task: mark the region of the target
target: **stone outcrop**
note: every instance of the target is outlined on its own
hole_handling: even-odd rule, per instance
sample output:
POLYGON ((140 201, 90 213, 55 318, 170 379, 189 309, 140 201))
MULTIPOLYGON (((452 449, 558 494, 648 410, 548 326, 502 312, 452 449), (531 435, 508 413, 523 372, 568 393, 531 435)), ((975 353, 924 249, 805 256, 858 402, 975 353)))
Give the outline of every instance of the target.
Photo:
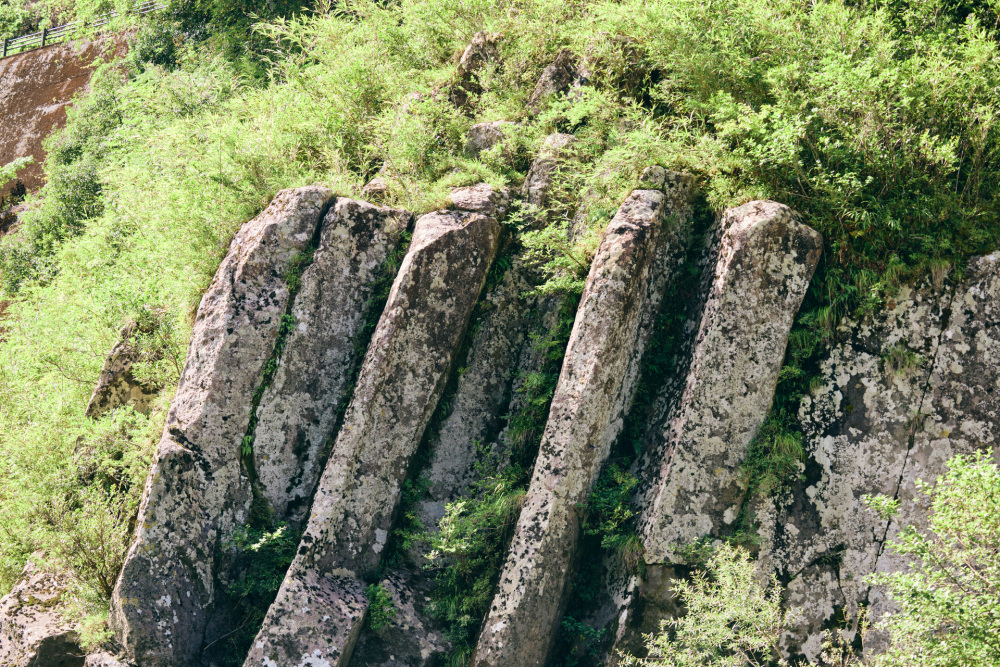
POLYGON ((410 462, 445 385, 454 356, 497 249, 500 229, 497 219, 474 213, 444 212, 425 215, 417 221, 411 245, 401 267, 363 363, 351 403, 313 501, 310 518, 297 555, 247 659, 246 665, 306 664, 346 665, 362 626, 368 606, 362 579, 378 568, 410 462))
POLYGON ((452 189, 446 201, 447 208, 464 211, 481 213, 485 215, 500 220, 504 219, 511 204, 511 194, 506 188, 498 190, 487 184, 477 184, 477 185, 452 189))
POLYGON ((443 633, 433 625, 426 612, 426 608, 430 600, 428 582, 417 579, 401 572, 391 572, 378 584, 391 596, 393 615, 386 625, 377 631, 367 628, 363 631, 350 660, 350 667, 433 667, 438 664, 441 655, 447 653, 450 647, 443 633))
POLYGON ((668 190, 636 190, 627 198, 607 228, 588 277, 568 346, 532 477, 498 589, 481 634, 472 663, 475 667, 545 665, 563 609, 579 528, 578 504, 585 501, 621 428, 635 388, 641 358, 664 289, 684 249, 690 211, 690 181, 674 177, 668 190))
POLYGON ((528 108, 534 116, 540 113, 547 103, 556 96, 570 90, 571 86, 580 79, 575 57, 570 51, 563 49, 558 53, 554 62, 544 69, 528 102, 528 108))
POLYGON ((101 651, 99 652, 88 655, 84 663, 84 667, 128 667, 120 661, 114 656, 106 652, 101 651))
POLYGON ((683 396, 663 427, 661 443, 647 454, 645 478, 650 486, 641 507, 640 529, 647 563, 674 561, 676 549, 707 535, 718 536, 737 519, 745 491, 739 469, 746 450, 769 411, 793 320, 800 306, 822 251, 822 236, 800 222, 790 208, 771 202, 753 202, 726 212, 722 225, 724 232, 712 284, 702 316, 683 396))
POLYGON ((20 579, 9 594, 0 599, 0 665, 7 667, 83 667, 85 655, 79 644, 79 638, 72 625, 66 622, 61 614, 62 598, 68 583, 65 577, 42 570, 30 562, 25 567, 20 579))
POLYGON ((576 140, 573 135, 557 133, 548 136, 544 141, 538 156, 532 164, 521 189, 521 196, 524 202, 544 212, 551 208, 567 204, 554 187, 559 170, 576 157, 573 147, 576 140))
POLYGON ((1000 400, 995 391, 1000 377, 1000 337, 996 334, 1000 313, 1000 255, 972 259, 963 283, 936 288, 932 283, 902 288, 884 311, 859 323, 845 323, 840 334, 847 340, 832 350, 821 366, 823 384, 801 404, 800 419, 806 435, 806 479, 778 498, 762 504, 757 512, 765 545, 760 558, 761 567, 788 581, 788 607, 793 610, 794 629, 785 638, 787 650, 813 657, 819 653, 825 622, 839 612, 855 618, 860 604, 866 604, 874 621, 893 607, 883 591, 864 580, 870 573, 905 570, 908 563, 885 546, 902 525, 926 526, 926 501, 916 489, 916 480, 932 481, 942 474, 951 456, 985 449, 997 452, 1000 400), (901 513, 892 523, 878 518, 861 499, 865 494, 881 494, 901 500, 901 513))
POLYGON ((156 361, 142 353, 139 337, 152 335, 158 323, 154 316, 143 328, 135 322, 130 322, 121 329, 118 341, 110 352, 100 373, 97 385, 88 403, 85 413, 86 417, 97 418, 121 406, 130 405, 138 412, 149 413, 151 402, 162 388, 157 385, 148 385, 135 378, 132 372, 133 364, 140 361, 156 361))
POLYGON ((302 522, 324 464, 324 448, 333 431, 353 371, 364 353, 356 351, 360 330, 368 314, 366 309, 379 269, 408 227, 412 216, 405 211, 375 207, 370 204, 341 198, 331 207, 324 220, 313 262, 306 268, 291 313, 294 319, 274 380, 265 391, 259 404, 253 450, 257 478, 277 521, 302 522))
POLYGON ((496 61, 499 56, 499 46, 500 35, 478 32, 460 57, 455 76, 455 82, 452 86, 449 96, 452 103, 459 108, 466 109, 470 107, 473 98, 481 93, 482 89, 478 79, 479 72, 490 62, 496 61))
POLYGON ((192 663, 202 648, 208 612, 215 598, 214 561, 220 541, 245 520, 252 501, 250 480, 241 460, 241 443, 248 430, 253 402, 265 365, 274 351, 290 296, 285 274, 291 260, 308 248, 333 197, 325 188, 309 187, 280 192, 265 211, 240 229, 200 305, 185 366, 147 482, 137 524, 138 529, 113 595, 111 621, 128 656, 146 667, 170 667, 192 663))
POLYGON ((479 123, 474 125, 469 129, 464 151, 468 158, 477 158, 484 152, 499 144, 507 138, 510 131, 515 127, 515 123, 502 120, 479 123))

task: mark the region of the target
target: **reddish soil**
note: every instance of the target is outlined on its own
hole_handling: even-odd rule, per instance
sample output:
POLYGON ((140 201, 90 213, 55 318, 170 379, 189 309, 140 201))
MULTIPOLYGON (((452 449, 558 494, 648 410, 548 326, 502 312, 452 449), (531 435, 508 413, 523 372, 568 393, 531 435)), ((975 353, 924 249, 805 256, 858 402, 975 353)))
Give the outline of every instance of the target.
MULTIPOLYGON (((76 94, 88 86, 92 72, 91 65, 102 53, 105 42, 88 42, 59 44, 23 53, 0 60, 0 165, 7 164, 17 158, 32 155, 36 162, 20 175, 29 192, 36 192, 44 182, 42 165, 45 155, 42 142, 54 130, 64 126, 66 118, 66 108, 76 94)), ((0 195, 7 193, 10 183, 0 184, 0 195)))

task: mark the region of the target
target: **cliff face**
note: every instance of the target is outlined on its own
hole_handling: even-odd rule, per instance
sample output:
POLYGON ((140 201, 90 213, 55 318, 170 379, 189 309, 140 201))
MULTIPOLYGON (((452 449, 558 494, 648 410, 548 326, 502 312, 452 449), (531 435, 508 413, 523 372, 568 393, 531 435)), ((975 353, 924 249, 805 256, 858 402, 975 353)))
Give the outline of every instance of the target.
MULTIPOLYGON (((95 41, 77 43, 64 43, 22 53, 0 60, 0 105, 3 121, 0 125, 0 164, 6 164, 18 158, 32 156, 36 161, 19 176, 29 191, 36 191, 43 184, 44 139, 65 124, 67 106, 77 94, 88 86, 92 72, 91 66, 103 53, 107 43, 95 41)), ((0 193, 6 192, 8 184, 0 184, 0 193)))
MULTIPOLYGON (((765 500, 750 493, 743 465, 772 405, 792 326, 822 255, 823 238, 780 202, 756 201, 720 213, 701 245, 693 233, 695 180, 651 165, 604 228, 578 302, 535 292, 543 277, 503 224, 515 203, 534 216, 526 225, 545 227, 545 210, 559 205, 555 174, 573 158, 575 137, 557 132, 546 140, 518 194, 484 184, 453 189, 442 209, 417 216, 313 186, 280 191, 265 211, 241 227, 198 308, 189 353, 146 485, 133 542, 114 590, 111 619, 124 662, 145 667, 438 665, 456 646, 431 603, 437 581, 424 550, 393 542, 402 527, 418 522, 432 535, 452 529, 453 510, 488 493, 481 484, 506 470, 523 467, 523 486, 507 513, 484 613, 474 619, 470 663, 478 667, 542 667, 550 663, 580 570, 595 573, 586 620, 605 640, 598 648, 606 665, 678 611, 669 585, 688 568, 687 546, 730 538, 748 512, 757 519, 759 569, 785 583, 793 621, 782 649, 812 659, 831 620, 868 607, 875 621, 893 606, 865 576, 907 567, 885 550, 900 524, 877 518, 860 499, 869 493, 916 501, 917 480, 933 481, 953 454, 999 449, 1000 257, 974 257, 963 274, 904 287, 885 309, 844 325, 819 365, 819 379, 797 413, 805 454, 799 481, 765 500), (631 561, 615 552, 581 563, 585 505, 628 425, 644 446, 631 463, 637 546, 631 561), (291 555, 258 617, 249 617, 233 594, 250 574, 236 564, 236 535, 253 524, 293 534, 291 555), (661 379, 649 410, 635 408, 642 370, 648 363, 659 314, 680 307, 669 297, 683 279, 699 285, 676 343, 673 376, 661 379), (257 636, 236 655, 224 653, 225 639, 250 625, 257 636), (547 371, 554 375, 551 396, 541 409, 532 388, 547 371), (523 414, 542 412, 527 436, 523 414)), ((69 65, 52 50, 0 63, 5 90, 50 75, 51 84, 24 118, 12 158, 64 117, 64 101, 45 111, 38 101, 48 93, 64 100, 86 83, 84 66, 97 52, 87 45, 69 65)), ((19 605, 10 596, 0 603, 0 654, 15 664, 38 664, 41 645, 71 654, 77 638, 54 617, 42 623, 2 611, 19 605)), ((95 412, 145 400, 128 379, 128 328, 110 356, 93 402, 95 412)), ((465 52, 451 99, 462 107, 476 91, 469 74, 491 57, 491 38, 481 37, 465 52)), ((571 63, 563 57, 547 71, 531 103, 576 84, 571 63)), ((469 149, 484 150, 512 125, 499 121, 472 127, 469 149)), ((61 581, 27 569, 17 595, 43 582, 53 600, 61 581)), ((927 509, 913 501, 899 520, 921 526, 927 509)), ((86 664, 121 664, 103 653, 86 664)), ((373 200, 379 192, 379 177, 365 189, 373 200)))

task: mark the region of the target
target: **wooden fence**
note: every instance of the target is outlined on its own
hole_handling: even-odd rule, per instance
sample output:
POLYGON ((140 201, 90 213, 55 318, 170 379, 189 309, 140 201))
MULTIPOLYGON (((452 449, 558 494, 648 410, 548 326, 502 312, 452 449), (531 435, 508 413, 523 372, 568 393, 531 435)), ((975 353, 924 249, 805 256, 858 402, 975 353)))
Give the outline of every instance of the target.
MULTIPOLYGON (((99 16, 91 22, 74 21, 57 27, 44 29, 40 31, 11 39, 4 37, 0 54, 0 59, 18 53, 68 40, 74 36, 81 28, 88 27, 96 28, 106 25, 120 13, 113 11, 99 16)), ((127 13, 144 14, 167 7, 162 0, 145 0, 127 13)))

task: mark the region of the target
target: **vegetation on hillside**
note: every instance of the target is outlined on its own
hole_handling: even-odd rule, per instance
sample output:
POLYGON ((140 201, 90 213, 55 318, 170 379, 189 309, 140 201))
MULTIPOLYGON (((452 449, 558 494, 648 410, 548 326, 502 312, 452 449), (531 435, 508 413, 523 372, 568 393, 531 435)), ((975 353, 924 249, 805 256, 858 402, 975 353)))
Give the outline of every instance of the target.
MULTIPOLYGON (((243 0, 173 0, 168 9, 140 22, 127 58, 101 66, 63 131, 49 139, 45 189, 31 202, 18 233, 0 240, 0 301, 12 301, 0 332, 0 533, 0 593, 7 591, 30 553, 42 550, 76 575, 84 613, 100 614, 127 544, 146 472, 184 357, 195 309, 236 229, 262 209, 280 188, 319 182, 350 196, 381 170, 388 183, 387 203, 422 212, 439 206, 451 186, 471 184, 520 185, 530 156, 554 130, 577 136, 575 168, 563 170, 564 192, 586 195, 578 243, 512 224, 511 232, 550 266, 552 279, 542 290, 572 296, 578 291, 597 237, 643 168, 653 163, 695 174, 710 208, 720 209, 757 198, 775 199, 796 208, 825 238, 824 258, 793 332, 775 406, 747 472, 753 487, 766 493, 787 478, 799 453, 793 417, 818 355, 831 343, 838 319, 876 309, 898 284, 930 271, 961 270, 968 256, 994 250, 1000 237, 997 185, 1000 181, 1000 53, 994 5, 964 0, 930 0, 921 3, 826 0, 418 0, 250 3, 243 0), (166 388, 149 416, 121 410, 95 421, 82 415, 102 364, 122 325, 155 314, 167 331, 138 372, 166 388), (479 30, 499 34, 499 57, 478 73, 478 92, 462 110, 448 100, 460 53, 479 30), (538 76, 566 48, 588 72, 589 83, 533 115, 526 106, 538 76), (501 119, 517 122, 502 144, 472 160, 463 150, 472 123, 501 119)), ((469 541, 467 568, 445 585, 473 592, 441 612, 464 638, 474 635, 484 603, 479 583, 495 575, 496 526, 506 530, 527 472, 512 469, 497 477, 478 506, 448 515, 450 533, 469 541)), ((630 544, 621 488, 634 482, 611 467, 592 502, 592 530, 611 529, 608 549, 630 544)), ((91 0, 39 3, 8 0, 0 5, 0 34, 55 19, 38 8, 84 17, 111 7, 91 0)), ((554 359, 528 401, 544 415, 558 361, 554 359)), ((580 203, 571 196, 549 215, 552 230, 566 230, 580 203)), ((674 337, 681 316, 666 312, 657 335, 674 337)))

